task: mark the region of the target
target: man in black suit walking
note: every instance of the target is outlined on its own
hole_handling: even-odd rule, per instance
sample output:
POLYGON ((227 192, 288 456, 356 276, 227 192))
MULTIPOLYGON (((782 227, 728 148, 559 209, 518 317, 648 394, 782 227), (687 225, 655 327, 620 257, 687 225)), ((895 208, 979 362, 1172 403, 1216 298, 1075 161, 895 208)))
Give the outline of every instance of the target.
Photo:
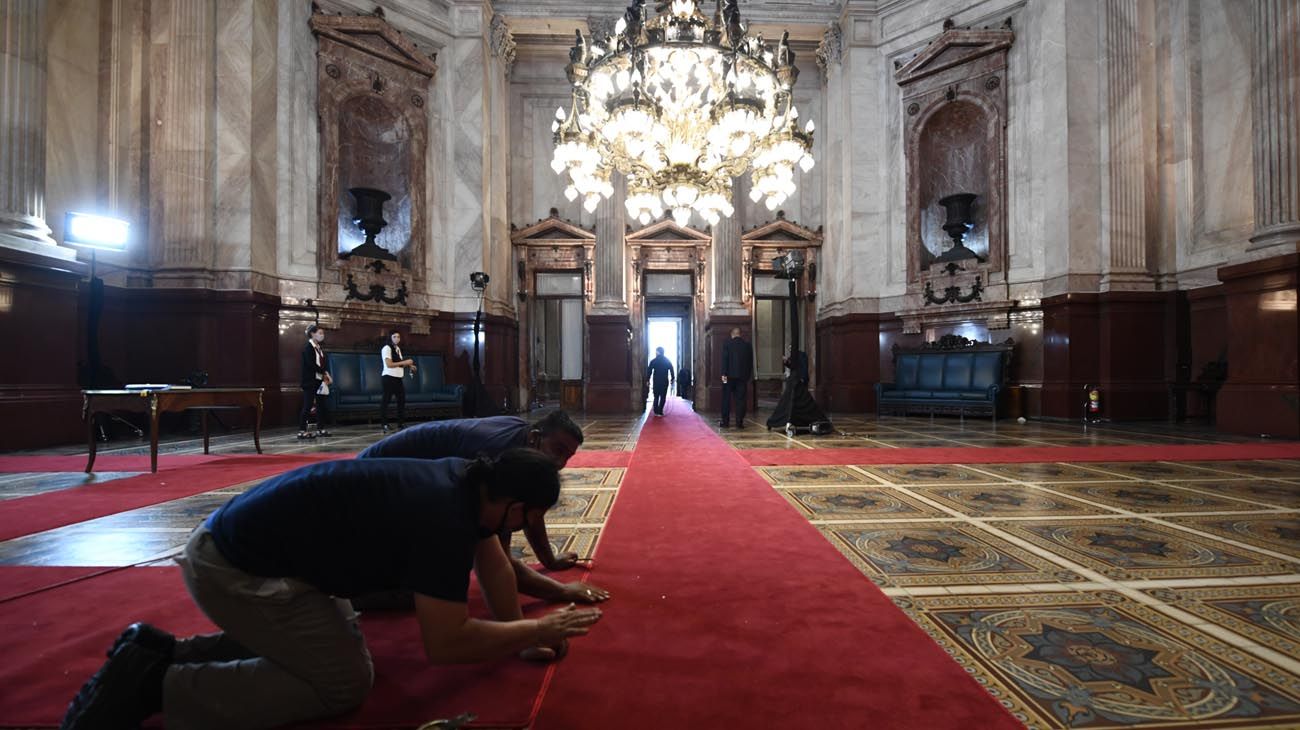
POLYGON ((731 338, 723 345, 722 360, 722 380, 723 384, 720 427, 726 428, 730 426, 731 401, 734 396, 736 402, 736 426, 743 429, 746 406, 747 385, 752 376, 753 354, 751 345, 741 337, 741 331, 738 327, 731 330, 731 338))
POLYGON ((659 346, 656 350, 656 357, 650 361, 647 370, 647 377, 651 379, 654 397, 653 410, 655 416, 663 416, 666 396, 674 378, 673 364, 665 357, 663 348, 659 346))

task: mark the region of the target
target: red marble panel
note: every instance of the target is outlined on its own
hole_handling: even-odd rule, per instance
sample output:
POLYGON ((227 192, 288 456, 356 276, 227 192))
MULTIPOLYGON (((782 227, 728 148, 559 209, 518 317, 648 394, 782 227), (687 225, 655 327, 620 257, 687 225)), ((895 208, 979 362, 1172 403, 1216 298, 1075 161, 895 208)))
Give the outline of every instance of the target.
POLYGON ((1218 427, 1227 432, 1300 438, 1300 369, 1297 364, 1300 335, 1297 314, 1297 283, 1300 255, 1290 254, 1219 269, 1218 275, 1224 286, 1227 327, 1228 379, 1217 398, 1218 427))
POLYGON ((1175 345, 1172 328, 1174 298, 1170 292, 1109 292, 1098 295, 1098 324, 1099 366, 1098 379, 1103 395, 1104 417, 1116 420, 1133 420, 1163 418, 1168 414, 1168 383, 1171 375, 1175 345))
POLYGON ((631 345, 629 337, 631 322, 627 315, 587 315, 588 343, 588 371, 585 396, 587 413, 626 413, 632 410, 632 393, 633 371, 631 345))
POLYGON ((1098 319, 1098 295, 1075 293, 1046 298, 1042 302, 1044 317, 1042 343, 1043 383, 1041 397, 1041 416, 1057 418, 1078 418, 1082 416, 1083 385, 1095 382, 1100 372, 1100 349, 1098 319))
POLYGON ((875 384, 881 379, 880 362, 881 324, 879 314, 851 314, 821 320, 817 324, 817 339, 819 351, 818 367, 819 371, 817 400, 824 409, 837 413, 871 412, 875 409, 875 384))
POLYGON ((79 352, 85 337, 78 306, 78 283, 84 267, 75 263, 60 269, 49 268, 49 263, 0 247, 0 342, 4 342, 8 356, 0 360, 0 451, 38 447, 84 440, 85 431, 80 412, 82 402, 77 381, 79 352))

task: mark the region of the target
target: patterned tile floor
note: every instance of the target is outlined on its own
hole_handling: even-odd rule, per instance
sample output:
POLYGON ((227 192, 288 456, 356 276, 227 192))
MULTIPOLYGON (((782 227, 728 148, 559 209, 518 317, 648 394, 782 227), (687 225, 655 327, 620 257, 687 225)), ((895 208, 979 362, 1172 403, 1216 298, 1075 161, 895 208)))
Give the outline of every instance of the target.
MULTIPOLYGON (((1031 728, 1138 728, 1300 727, 1300 460, 1247 462, 978 464, 758 467, 757 472, 994 695, 1031 728)), ((871 448, 1210 444, 1251 441, 1196 428, 1118 424, 1087 428, 1071 423, 992 424, 979 419, 837 418, 838 435, 788 437, 754 425, 719 432, 734 448, 871 448)), ((238 485, 0 543, 0 565, 114 565, 164 561, 180 548, 193 524, 247 484, 238 485)), ((566 469, 562 502, 547 520, 554 548, 592 554, 623 477, 623 469, 566 469)), ((373 427, 349 426, 322 440, 299 442, 291 430, 268 430, 262 441, 268 453, 356 452, 382 436, 373 427)), ((132 476, 128 473, 0 474, 0 500, 132 476)), ((582 419, 588 449, 629 450, 635 446, 641 420, 629 417, 582 419)), ((214 453, 247 453, 253 449, 246 432, 214 437, 214 453)), ((202 452, 201 440, 180 438, 163 444, 162 455, 202 452)), ((106 445, 100 454, 147 454, 147 445, 134 441, 106 445)), ((85 447, 72 445, 42 454, 80 454, 85 447)), ((528 557, 527 547, 517 539, 514 553, 528 557)))
MULTIPOLYGON (((1281 461, 986 464, 756 467, 757 471, 836 547, 1024 723, 1033 728, 1141 728, 1300 727, 1300 462, 1281 461)), ((908 446, 969 444, 974 447, 1016 438, 1026 445, 1100 443, 1231 443, 1239 440, 1201 431, 1115 425, 1099 429, 1067 424, 998 425, 996 440, 989 424, 922 419, 871 419, 859 439, 896 445, 895 433, 907 434, 908 446)), ((786 439, 788 448, 818 448, 817 439, 786 439)))

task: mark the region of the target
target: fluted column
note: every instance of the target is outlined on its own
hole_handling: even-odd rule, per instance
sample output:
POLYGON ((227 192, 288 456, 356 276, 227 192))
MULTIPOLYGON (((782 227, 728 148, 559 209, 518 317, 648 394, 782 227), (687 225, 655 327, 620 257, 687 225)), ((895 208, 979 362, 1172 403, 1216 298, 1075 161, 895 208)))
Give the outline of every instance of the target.
POLYGON ((596 211, 595 280, 595 313, 606 314, 624 314, 628 312, 625 283, 626 269, 625 237, 626 227, 626 211, 624 202, 626 193, 626 182, 623 174, 615 173, 613 182, 614 192, 610 199, 602 201, 596 211))
POLYGON ((742 300, 742 290, 741 211, 742 205, 737 194, 740 185, 733 179, 732 195, 735 211, 731 217, 723 217, 713 229, 712 258, 712 280, 713 298, 710 314, 742 315, 748 312, 742 300))
POLYGON ((211 223, 213 211, 215 136, 214 119, 214 6, 202 0, 176 0, 151 6, 153 68, 152 85, 158 92, 153 105, 154 126, 150 176, 150 233, 153 243, 151 250, 155 265, 155 283, 184 286, 211 284, 213 257, 211 223))
POLYGON ((1296 109, 1300 101, 1300 5, 1293 0, 1255 0, 1250 4, 1254 12, 1253 135, 1255 198, 1255 232, 1251 239, 1256 249, 1285 243, 1292 246, 1300 241, 1300 110, 1296 109))
POLYGON ((0 42, 4 60, 0 80, 0 245, 71 259, 72 251, 56 247, 45 219, 45 127, 46 95, 45 0, 4 0, 2 5, 3 38, 0 42))
POLYGON ((1138 9, 1136 0, 1106 0, 1104 7, 1103 45, 1106 79, 1106 148, 1108 153, 1105 228, 1106 254, 1103 258, 1103 289, 1141 288, 1152 281, 1147 269, 1146 164, 1142 99, 1138 9))

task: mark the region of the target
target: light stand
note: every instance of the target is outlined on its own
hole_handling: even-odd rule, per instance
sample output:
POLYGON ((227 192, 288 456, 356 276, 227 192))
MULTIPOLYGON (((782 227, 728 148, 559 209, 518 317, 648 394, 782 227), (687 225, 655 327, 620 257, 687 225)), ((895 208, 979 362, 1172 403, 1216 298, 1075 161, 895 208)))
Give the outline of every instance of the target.
MULTIPOLYGON (((90 249, 91 261, 87 308, 86 347, 87 359, 78 375, 82 388, 89 390, 118 386, 103 365, 99 345, 99 331, 103 307, 103 280, 97 274, 97 250, 125 251, 129 237, 129 223, 124 220, 70 211, 65 217, 64 232, 64 245, 90 249)), ((143 430, 119 416, 108 414, 109 418, 126 426, 134 432, 138 438, 143 438, 143 430)), ((99 441, 107 441, 107 435, 102 424, 96 423, 99 441)))
POLYGON ((486 288, 491 278, 484 272, 473 272, 470 276, 471 286, 477 295, 477 305, 473 328, 473 349, 472 362, 473 380, 464 410, 466 415, 476 417, 497 415, 497 410, 492 407, 490 398, 482 382, 480 355, 480 338, 482 329, 483 301, 486 288))
POLYGON ((800 343, 798 280, 804 272, 804 261, 801 251, 791 251, 783 255, 773 258, 773 262, 776 278, 787 279, 791 306, 790 312, 791 350, 791 360, 792 366, 796 363, 801 352, 800 343))
POLYGON ((786 254, 772 259, 776 277, 788 280, 791 309, 790 317, 791 343, 784 388, 776 407, 766 423, 768 429, 782 428, 791 436, 806 428, 816 434, 828 433, 833 429, 825 414, 815 402, 807 388, 809 379, 807 356, 800 347, 798 280, 804 273, 804 259, 800 251, 791 251, 786 254))

